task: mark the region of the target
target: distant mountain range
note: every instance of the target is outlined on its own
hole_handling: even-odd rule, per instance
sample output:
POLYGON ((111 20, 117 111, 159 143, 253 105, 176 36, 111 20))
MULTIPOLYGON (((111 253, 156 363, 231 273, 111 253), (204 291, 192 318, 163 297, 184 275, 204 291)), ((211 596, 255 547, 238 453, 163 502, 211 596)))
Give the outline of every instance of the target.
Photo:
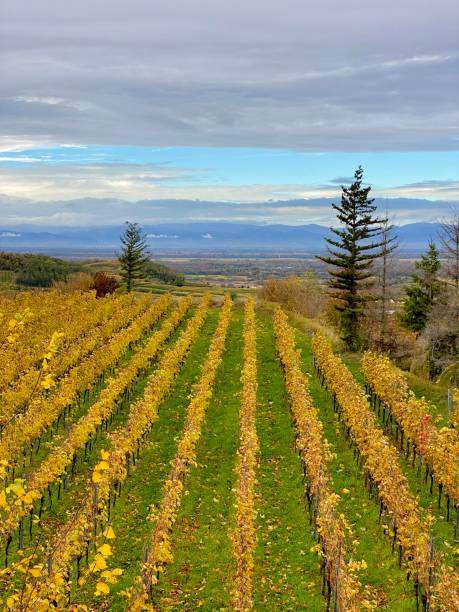
MULTIPOLYGON (((292 251, 313 254, 323 251, 326 245, 324 239, 330 232, 328 227, 315 224, 297 226, 281 225, 263 225, 223 222, 200 222, 198 223, 172 223, 143 226, 152 252, 171 251, 194 251, 285 252, 292 251)), ((77 253, 83 255, 87 252, 96 253, 100 251, 105 254, 114 253, 119 249, 119 237, 124 228, 120 225, 94 228, 82 228, 62 227, 44 231, 22 231, 18 229, 0 229, 0 250, 13 251, 32 251, 55 253, 77 253)), ((435 240, 440 226, 436 223, 421 222, 404 225, 395 228, 401 252, 412 254, 422 252, 430 239, 435 240)))

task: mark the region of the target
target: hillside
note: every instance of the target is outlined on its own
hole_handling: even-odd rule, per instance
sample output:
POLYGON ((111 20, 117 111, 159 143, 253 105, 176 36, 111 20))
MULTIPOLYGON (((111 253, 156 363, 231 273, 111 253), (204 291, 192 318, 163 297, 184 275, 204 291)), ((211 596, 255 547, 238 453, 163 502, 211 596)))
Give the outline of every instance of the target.
MULTIPOLYGON (((458 502, 454 483, 445 477, 456 458, 443 452, 445 407, 438 406, 439 423, 428 426, 436 444, 412 449, 401 433, 407 426, 364 394, 361 362, 340 357, 321 333, 313 336, 309 327, 262 303, 207 297, 194 302, 188 297, 181 299, 121 296, 97 300, 92 296, 50 294, 3 297, 3 311, 8 317, 28 306, 34 315, 17 334, 14 344, 1 345, 5 357, 0 364, 0 389, 2 393, 0 451, 5 482, 0 492, 0 538, 8 568, 0 573, 0 600, 12 610, 34 611, 54 600, 62 609, 155 610, 325 610, 328 602, 341 612, 375 609, 414 612, 425 601, 431 610, 454 610, 459 596, 452 505, 458 502), (48 345, 50 334, 63 330, 46 357, 46 384, 31 390, 43 366, 35 359, 48 345), (424 480, 424 473, 442 452, 442 468, 424 480)), ((446 438, 457 445, 457 430, 449 429, 446 438)))

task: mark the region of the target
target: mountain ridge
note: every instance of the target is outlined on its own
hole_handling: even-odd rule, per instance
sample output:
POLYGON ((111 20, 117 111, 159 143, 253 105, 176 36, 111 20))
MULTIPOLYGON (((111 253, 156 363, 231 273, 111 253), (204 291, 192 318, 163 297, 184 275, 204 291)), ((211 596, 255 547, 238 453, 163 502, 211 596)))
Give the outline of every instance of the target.
MULTIPOLYGON (((178 223, 144 224, 143 229, 148 238, 149 247, 153 250, 217 250, 303 251, 307 253, 323 252, 326 247, 325 237, 331 233, 329 227, 315 223, 302 225, 234 223, 226 222, 197 222, 195 223, 178 223)), ((24 251, 37 249, 41 251, 58 249, 65 250, 115 250, 119 248, 119 237, 123 230, 123 225, 100 227, 61 227, 40 231, 0 228, 0 250, 24 251)), ((435 239, 440 227, 439 223, 417 222, 394 227, 401 251, 416 252, 424 250, 430 239, 435 239)))

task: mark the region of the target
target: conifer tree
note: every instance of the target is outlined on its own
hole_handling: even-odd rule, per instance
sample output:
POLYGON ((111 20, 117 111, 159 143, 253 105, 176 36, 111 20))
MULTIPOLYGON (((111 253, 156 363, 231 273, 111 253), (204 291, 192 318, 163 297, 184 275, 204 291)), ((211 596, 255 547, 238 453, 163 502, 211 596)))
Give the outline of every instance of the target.
POLYGON ((121 274, 126 284, 126 288, 128 292, 132 291, 136 280, 143 278, 144 267, 149 260, 147 249, 146 237, 143 233, 139 224, 135 223, 126 222, 126 230, 120 238, 122 245, 122 251, 118 258, 121 269, 121 274))
POLYGON ((374 215, 376 208, 374 200, 369 198, 371 187, 362 187, 363 170, 360 165, 355 172, 353 184, 347 188, 342 185, 341 205, 332 204, 340 224, 338 228, 330 228, 337 238, 327 238, 329 256, 319 256, 318 258, 333 267, 328 271, 331 276, 329 285, 333 290, 332 294, 336 301, 335 307, 340 316, 341 337, 350 350, 358 350, 360 343, 360 323, 365 302, 373 298, 366 290, 371 284, 373 260, 382 255, 382 248, 387 245, 385 240, 379 240, 385 220, 374 215))
POLYGON ((417 332, 423 331, 426 325, 430 311, 441 290, 441 286, 438 278, 438 274, 441 264, 439 257, 439 253, 434 243, 430 241, 427 251, 415 265, 418 272, 413 273, 411 281, 405 288, 405 297, 403 301, 403 308, 399 316, 399 320, 402 326, 412 331, 417 332))

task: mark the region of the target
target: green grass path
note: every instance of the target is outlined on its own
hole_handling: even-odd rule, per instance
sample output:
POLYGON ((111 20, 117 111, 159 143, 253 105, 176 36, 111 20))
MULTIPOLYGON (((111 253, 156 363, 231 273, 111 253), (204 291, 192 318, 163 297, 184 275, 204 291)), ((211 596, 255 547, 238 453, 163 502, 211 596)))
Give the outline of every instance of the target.
POLYGON ((230 526, 234 524, 234 497, 236 452, 239 442, 239 427, 238 420, 241 384, 240 380, 242 359, 242 331, 243 311, 235 308, 228 332, 223 360, 218 372, 213 397, 207 412, 197 450, 197 466, 192 468, 186 482, 186 491, 172 537, 172 550, 175 560, 166 570, 158 585, 155 600, 161 603, 160 609, 187 611, 199 609, 210 610, 230 609, 231 583, 233 568, 230 539, 228 533, 230 526))
POLYGON ((301 462, 294 448, 294 429, 291 421, 288 402, 281 367, 276 354, 271 316, 262 313, 258 315, 257 356, 258 362, 258 385, 257 428, 260 447, 258 502, 258 545, 255 557, 254 594, 256 610, 324 610, 324 600, 321 594, 319 559, 310 549, 316 542, 312 536, 312 531, 304 501, 301 462))

